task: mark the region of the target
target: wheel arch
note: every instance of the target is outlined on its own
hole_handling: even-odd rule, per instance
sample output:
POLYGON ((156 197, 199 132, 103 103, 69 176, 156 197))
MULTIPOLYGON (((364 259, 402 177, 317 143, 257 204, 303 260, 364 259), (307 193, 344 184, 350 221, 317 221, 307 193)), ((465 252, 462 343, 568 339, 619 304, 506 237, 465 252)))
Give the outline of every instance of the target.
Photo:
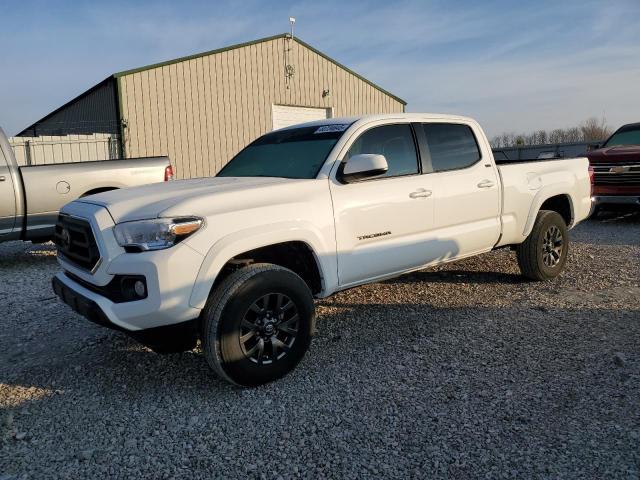
POLYGON ((535 195, 524 227, 523 236, 528 236, 531 232, 538 214, 540 210, 550 210, 555 211, 561 215, 570 229, 573 224, 575 208, 573 199, 568 192, 568 186, 562 185, 556 185, 542 190, 535 195))
POLYGON ((196 308, 203 308, 212 290, 233 268, 251 263, 265 262, 279 265, 292 270, 303 278, 316 298, 326 296, 334 289, 337 282, 337 267, 335 263, 335 248, 333 255, 327 253, 331 251, 323 242, 321 237, 311 230, 290 226, 289 228, 268 232, 257 232, 258 229, 250 229, 227 236, 214 244, 206 255, 197 276, 190 299, 190 305, 196 308))
POLYGON ((574 216, 573 211, 573 207, 570 196, 567 194, 560 194, 548 198, 540 205, 540 210, 548 210, 553 211, 561 215, 567 226, 572 224, 574 216))

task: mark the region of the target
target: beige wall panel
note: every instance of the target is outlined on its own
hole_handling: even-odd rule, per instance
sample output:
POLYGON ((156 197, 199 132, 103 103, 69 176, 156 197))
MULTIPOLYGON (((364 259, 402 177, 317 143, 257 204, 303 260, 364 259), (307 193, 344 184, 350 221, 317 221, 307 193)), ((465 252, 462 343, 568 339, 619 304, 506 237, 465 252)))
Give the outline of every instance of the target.
POLYGON ((201 145, 201 176, 208 176, 210 172, 209 147, 209 99, 209 90, 206 75, 208 63, 202 57, 197 59, 199 92, 198 92, 200 119, 201 145))
POLYGON ((194 128, 195 119, 194 121, 192 98, 191 71, 191 66, 189 62, 183 62, 183 67, 182 71, 183 75, 183 97, 181 103, 181 107, 184 114, 184 124, 182 140, 183 146, 183 151, 187 153, 183 158, 183 162, 186 166, 190 178, 195 178, 197 175, 195 160, 195 151, 196 145, 194 142, 195 139, 194 128))
POLYGON ((177 96, 176 101, 176 105, 178 110, 179 124, 179 132, 176 138, 179 145, 180 157, 175 160, 178 167, 178 178, 191 178, 191 170, 189 160, 191 155, 189 145, 190 144, 186 105, 187 93, 187 89, 185 79, 185 62, 176 63, 176 92, 177 96))
MULTIPOLYGON (((116 84, 117 93, 119 97, 120 101, 120 115, 121 119, 126 119, 130 117, 127 110, 129 103, 127 100, 128 80, 132 77, 123 77, 117 79, 116 84)), ((127 155, 128 139, 128 132, 126 128, 121 128, 119 131, 125 135, 122 139, 122 144, 124 145, 125 151, 123 152, 125 156, 127 155)))
POLYGON ((238 102, 237 106, 239 115, 239 123, 240 141, 238 147, 238 151, 242 149, 246 144, 250 142, 253 129, 253 103, 255 99, 255 93, 251 92, 251 76, 250 67, 247 63, 250 47, 238 50, 238 98, 238 102))
POLYGON ((233 147, 229 154, 228 158, 236 154, 244 143, 244 133, 242 109, 242 87, 243 73, 241 63, 241 53, 237 48, 231 51, 232 62, 230 66, 230 86, 233 92, 232 98, 231 119, 231 123, 234 127, 234 140, 233 147))
POLYGON ((167 117, 166 119, 167 103, 165 81, 168 81, 166 71, 167 67, 162 67, 156 70, 157 105, 158 119, 156 131, 158 131, 159 139, 159 152, 168 152, 168 148, 167 141, 168 137, 167 132, 167 117))
POLYGON ((123 117, 126 121, 125 136, 125 152, 128 157, 135 157, 137 149, 139 148, 137 139, 140 121, 139 123, 136 110, 136 92, 135 88, 136 76, 132 74, 132 76, 121 78, 121 83, 126 83, 126 88, 122 91, 124 96, 125 92, 127 97, 123 96, 123 103, 125 104, 125 108, 123 108, 123 117))
POLYGON ((169 85, 171 89, 169 95, 171 106, 171 129, 168 134, 170 136, 169 143, 173 152, 173 156, 170 156, 172 163, 176 168, 175 174, 179 179, 187 177, 180 171, 183 169, 178 167, 178 163, 181 163, 183 155, 181 144, 181 126, 180 109, 178 99, 178 91, 179 87, 178 74, 178 69, 176 64, 169 66, 169 85))
POLYGON ((264 62, 265 60, 263 50, 264 45, 260 43, 255 45, 255 59, 256 65, 255 80, 255 84, 257 104, 258 126, 258 134, 268 131, 268 112, 266 107, 269 102, 267 101, 271 96, 271 92, 268 86, 268 79, 265 74, 264 67, 264 62), (259 98, 264 95, 267 98, 259 98))
POLYGON ((226 147, 225 140, 226 130, 226 126, 223 121, 224 115, 224 110, 222 106, 222 86, 220 60, 220 55, 213 55, 209 57, 211 74, 210 78, 212 89, 212 101, 211 99, 213 121, 211 127, 214 137, 214 164, 213 172, 218 171, 222 165, 222 154, 226 147))
POLYGON ((159 98, 160 93, 157 82, 157 76, 162 74, 158 69, 149 70, 149 97, 152 137, 152 145, 151 150, 153 156, 158 155, 162 151, 160 138, 161 134, 161 127, 159 111, 159 98))
POLYGON ((204 108, 201 110, 204 112, 205 122, 203 126, 206 139, 206 144, 204 162, 204 175, 207 176, 211 175, 211 171, 215 171, 215 161, 213 155, 215 150, 212 123, 213 119, 212 114, 211 99, 212 95, 210 77, 211 79, 210 62, 210 57, 202 57, 202 82, 204 94, 203 99, 203 104, 204 108))
POLYGON ((229 86, 229 52, 224 52, 215 57, 219 58, 219 66, 218 71, 220 75, 218 83, 220 90, 218 113, 222 127, 221 133, 223 134, 222 139, 222 148, 219 154, 219 160, 221 164, 224 163, 233 147, 233 125, 230 124, 231 115, 230 111, 231 107, 231 92, 229 86))
POLYGON ((145 71, 141 73, 141 84, 142 96, 141 109, 144 122, 144 132, 142 144, 144 144, 142 156, 153 156, 153 119, 151 111, 149 80, 149 71, 145 71))
POLYGON ((185 117, 186 121, 185 123, 187 132, 186 141, 188 157, 184 160, 188 162, 189 166, 190 177, 195 178, 198 176, 197 167, 197 155, 196 150, 199 149, 199 145, 196 141, 196 131, 195 126, 197 122, 194 112, 194 106, 193 102, 194 88, 192 83, 193 61, 188 61, 184 63, 184 90, 185 94, 184 99, 185 117))
POLYGON ((224 157, 228 158, 239 143, 237 128, 236 101, 236 81, 234 61, 234 51, 229 51, 223 67, 225 74, 225 82, 224 86, 225 92, 225 123, 230 127, 226 130, 228 135, 227 148, 224 157))
POLYGON ((202 146, 203 142, 201 126, 201 116, 200 91, 199 80, 200 76, 199 69, 199 59, 195 59, 188 61, 189 65, 191 88, 191 105, 192 111, 191 115, 193 122, 192 126, 193 132, 193 162, 195 170, 195 177, 199 177, 203 176, 203 155, 202 146))

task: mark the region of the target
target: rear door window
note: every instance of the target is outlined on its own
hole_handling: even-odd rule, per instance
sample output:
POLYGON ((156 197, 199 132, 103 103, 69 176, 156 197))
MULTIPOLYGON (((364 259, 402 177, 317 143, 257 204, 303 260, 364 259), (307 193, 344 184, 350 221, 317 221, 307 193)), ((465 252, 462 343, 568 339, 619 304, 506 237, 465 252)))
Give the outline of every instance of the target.
POLYGON ((460 124, 434 123, 426 123, 422 125, 432 166, 432 171, 437 172, 462 169, 472 166, 480 160, 481 156, 479 148, 472 130, 469 126, 460 124))

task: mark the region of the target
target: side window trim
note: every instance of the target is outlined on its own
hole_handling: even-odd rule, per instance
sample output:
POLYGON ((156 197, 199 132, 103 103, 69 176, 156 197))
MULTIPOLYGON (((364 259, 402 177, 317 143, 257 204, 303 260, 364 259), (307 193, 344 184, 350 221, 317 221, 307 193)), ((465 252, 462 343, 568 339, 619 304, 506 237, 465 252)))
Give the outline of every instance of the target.
MULTIPOLYGON (((458 171, 469 169, 483 160, 483 154, 474 129, 466 123, 454 122, 421 122, 419 128, 422 132, 421 140, 424 141, 424 150, 429 156, 429 160, 431 163, 431 155, 427 137, 422 127, 424 125, 460 125, 465 127, 470 131, 475 144, 478 157, 473 163, 461 168, 454 168, 439 170, 436 171, 431 164, 431 171, 425 173, 436 173, 458 171)), ((415 130, 418 130, 417 125, 415 130)))
POLYGON ((340 184, 347 185, 353 183, 361 183, 407 177, 421 175, 423 172, 423 166, 421 158, 421 149, 414 124, 415 123, 403 122, 395 122, 386 124, 372 126, 363 131, 355 137, 348 146, 345 153, 338 166, 335 177, 340 184), (352 146, 364 135, 373 129, 395 125, 405 125, 409 126, 415 151, 417 172, 401 175, 387 176, 365 179, 355 182, 344 182, 342 176, 343 171, 346 164, 346 158, 352 146))
POLYGON ((421 123, 414 122, 410 125, 412 126, 413 134, 417 143, 417 149, 420 160, 421 174, 433 173, 433 169, 430 151, 428 145, 425 133, 421 123))

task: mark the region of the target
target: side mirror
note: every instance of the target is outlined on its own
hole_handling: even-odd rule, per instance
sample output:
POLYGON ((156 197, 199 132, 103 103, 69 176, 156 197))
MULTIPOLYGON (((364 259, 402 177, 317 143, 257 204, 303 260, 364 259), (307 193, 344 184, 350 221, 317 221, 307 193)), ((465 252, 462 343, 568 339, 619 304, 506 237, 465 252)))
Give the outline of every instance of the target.
POLYGON ((593 144, 589 144, 587 147, 587 151, 590 151, 599 149, 603 146, 599 143, 595 143, 593 144))
POLYGON ((367 178, 371 178, 385 174, 388 170, 388 164, 384 155, 378 154, 358 154, 349 158, 343 168, 341 176, 342 180, 348 183, 353 182, 367 178))

